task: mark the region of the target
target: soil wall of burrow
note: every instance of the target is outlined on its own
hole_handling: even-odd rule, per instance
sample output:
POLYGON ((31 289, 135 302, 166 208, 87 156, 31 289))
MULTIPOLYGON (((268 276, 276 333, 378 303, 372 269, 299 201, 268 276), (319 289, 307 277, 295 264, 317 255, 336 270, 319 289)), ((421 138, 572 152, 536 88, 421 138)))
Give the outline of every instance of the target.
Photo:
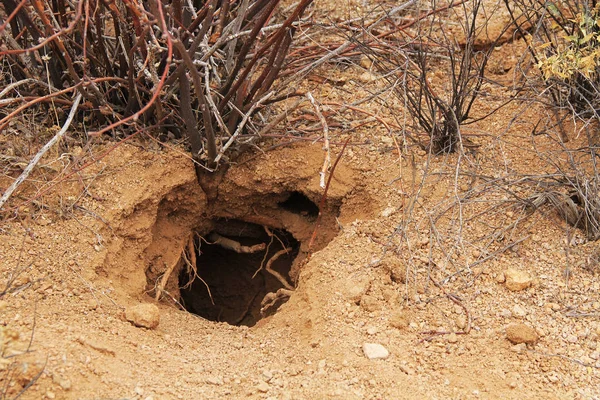
MULTIPOLYGON (((308 248, 316 223, 323 191, 320 185, 319 173, 323 162, 323 152, 320 145, 285 148, 262 155, 249 162, 232 165, 220 179, 207 178, 202 187, 211 192, 205 203, 196 210, 186 209, 183 215, 177 200, 187 196, 183 193, 165 196, 157 211, 157 217, 152 230, 153 241, 146 249, 146 292, 157 298, 210 320, 252 326, 260 319, 271 314, 292 295, 299 282, 300 271, 308 253, 308 248)), ((340 162, 330 186, 312 251, 319 251, 338 234, 339 226, 337 219, 343 202, 356 188, 353 171, 340 162)))

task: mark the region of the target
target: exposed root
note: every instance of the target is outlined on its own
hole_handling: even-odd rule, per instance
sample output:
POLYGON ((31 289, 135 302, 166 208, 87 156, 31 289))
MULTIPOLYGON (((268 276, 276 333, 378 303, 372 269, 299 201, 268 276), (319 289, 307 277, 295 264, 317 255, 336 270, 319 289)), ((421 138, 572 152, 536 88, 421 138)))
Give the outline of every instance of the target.
POLYGON ((265 250, 267 244, 261 243, 256 245, 250 246, 245 246, 236 241, 222 236, 217 233, 213 232, 208 236, 208 240, 214 244, 218 245, 226 249, 234 251, 237 253, 254 253, 260 251, 265 250))
POLYGON ((261 308, 260 313, 264 316, 271 307, 272 307, 280 300, 291 297, 294 291, 288 289, 280 288, 277 292, 273 292, 267 293, 261 302, 261 308))
MULTIPOLYGON (((276 271, 271 268, 272 263, 284 254, 287 254, 292 251, 292 247, 287 247, 277 252, 268 260, 266 265, 264 269, 277 279, 283 286, 289 290, 293 291, 294 287, 287 282, 287 280, 276 271)), ((253 279, 257 275, 259 271, 261 271, 263 267, 262 266, 257 270, 253 276, 253 279)))
POLYGON ((197 268, 196 255, 196 251, 194 241, 194 234, 189 236, 188 245, 188 251, 190 255, 189 260, 185 252, 182 253, 182 256, 186 264, 188 273, 191 277, 188 282, 183 288, 184 289, 188 288, 194 281, 195 279, 199 279, 205 286, 209 295, 212 304, 215 304, 213 299, 212 294, 208 285, 202 278, 198 273, 197 268))
POLYGON ((166 270, 155 289, 155 300, 158 301, 161 297, 164 291, 164 289, 172 273, 179 264, 181 260, 181 256, 185 251, 183 248, 180 252, 180 256, 175 260, 175 262, 168 266, 166 270))

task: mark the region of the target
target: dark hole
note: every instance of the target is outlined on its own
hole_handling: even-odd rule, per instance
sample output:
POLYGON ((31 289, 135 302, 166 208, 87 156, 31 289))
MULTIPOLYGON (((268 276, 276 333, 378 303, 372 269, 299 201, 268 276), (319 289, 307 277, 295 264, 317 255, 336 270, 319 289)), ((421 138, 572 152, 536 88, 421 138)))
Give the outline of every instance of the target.
POLYGON ((318 216, 319 210, 318 206, 302 193, 297 191, 295 191, 290 193, 289 197, 284 201, 277 203, 280 207, 288 211, 298 214, 300 214, 311 217, 315 217, 318 216))
MULTIPOLYGON (((238 221, 220 221, 215 224, 217 228, 205 237, 206 241, 201 241, 197 258, 196 266, 198 275, 196 279, 184 267, 179 276, 181 300, 187 310, 208 320, 238 325, 252 326, 265 315, 261 313, 261 303, 267 293, 273 293, 284 286, 277 278, 266 270, 266 265, 273 255, 284 248, 291 248, 290 252, 282 255, 272 263, 271 268, 277 272, 291 285, 289 275, 290 269, 299 249, 299 243, 289 232, 282 230, 271 230, 273 236, 269 236, 262 226, 238 221), (239 253, 214 242, 223 241, 229 239, 247 247, 264 245, 265 249, 250 253, 239 253), (212 302, 207 287, 211 290, 212 302)), ((273 313, 277 307, 270 307, 268 313, 273 313)))

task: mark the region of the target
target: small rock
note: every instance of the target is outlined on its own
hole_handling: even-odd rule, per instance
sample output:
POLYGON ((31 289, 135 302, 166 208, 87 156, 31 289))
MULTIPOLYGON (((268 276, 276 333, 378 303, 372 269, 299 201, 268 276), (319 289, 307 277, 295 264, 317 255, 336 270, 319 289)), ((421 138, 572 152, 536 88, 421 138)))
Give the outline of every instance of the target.
POLYGON ((380 344, 374 343, 363 343, 363 351, 366 357, 370 359, 385 359, 389 357, 389 351, 385 347, 380 344))
POLYGON ((267 380, 267 381, 273 378, 273 374, 272 372, 268 370, 264 370, 262 373, 263 375, 267 380))
POLYGON ((460 315, 456 317, 455 322, 456 326, 460 329, 463 330, 466 328, 467 324, 467 319, 464 315, 460 315))
POLYGON ((496 282, 500 284, 504 283, 506 280, 504 273, 500 273, 498 274, 497 274, 495 278, 496 278, 496 282))
POLYGON ((395 210, 395 208, 393 207, 388 207, 382 211, 381 214, 382 217, 386 218, 393 214, 395 210))
POLYGON ((448 342, 453 344, 458 342, 458 338, 456 334, 456 333, 453 332, 448 335, 447 340, 448 342))
POLYGON ((368 327, 366 331, 368 335, 375 335, 378 331, 376 327, 372 326, 368 327))
POLYGON ((218 386, 223 384, 224 382, 222 378, 217 376, 210 376, 206 378, 206 382, 209 384, 215 385, 218 386))
POLYGON ((377 76, 369 72, 363 72, 358 78, 360 81, 365 82, 371 82, 376 80, 377 78, 377 76))
POLYGON ((390 275, 391 280, 396 283, 400 283, 405 284, 406 282, 406 267, 402 266, 396 266, 395 268, 391 270, 390 275))
POLYGON ((368 295, 364 294, 366 295, 363 295, 360 301, 360 305, 364 310, 368 312, 372 312, 376 311, 380 308, 380 304, 374 296, 368 295))
POLYGON ((62 379, 58 382, 59 384, 59 385, 63 390, 68 391, 70 390, 72 386, 70 380, 66 379, 62 379))
POLYGON ((517 317, 524 317, 527 313, 527 312, 524 308, 517 304, 517 305, 514 306, 512 310, 512 314, 517 317))
POLYGON ((256 387, 257 390, 262 393, 267 393, 270 389, 270 385, 267 383, 263 381, 261 381, 256 387))
POLYGON ((346 298, 355 303, 358 304, 363 296, 368 290, 370 285, 370 278, 366 276, 362 276, 352 280, 347 280, 344 292, 346 298))
POLYGON ((12 286, 15 287, 19 287, 24 286, 29 283, 31 282, 31 280, 29 276, 25 275, 20 275, 22 276, 18 276, 12 283, 12 286))
POLYGON ((139 327, 143 327, 151 329, 155 328, 159 325, 160 319, 159 309, 156 305, 148 303, 143 303, 127 308, 125 312, 125 318, 134 325, 139 327))
POLYGON ((571 334, 566 337, 566 341, 570 343, 577 343, 578 339, 576 335, 571 334))
POLYGON ((96 310, 98 305, 96 300, 94 299, 90 299, 88 302, 88 309, 91 310, 96 310))
POLYGON ((50 399, 54 399, 56 397, 54 393, 55 392, 49 391, 46 392, 46 397, 50 399))
POLYGON ((405 329, 409 326, 410 322, 410 320, 409 316, 406 312, 402 311, 396 311, 390 316, 389 320, 389 324, 393 327, 399 329, 405 329))
POLYGON ((510 347, 511 351, 518 353, 522 353, 522 352, 526 351, 526 344, 524 343, 520 343, 510 347))
POLYGON ((505 280, 505 286, 511 291, 520 291, 530 287, 532 283, 532 279, 530 275, 524 271, 520 271, 515 269, 509 268, 504 272, 505 280))
POLYGON ((538 340, 538 335, 534 328, 528 326, 524 324, 510 324, 506 329, 506 335, 508 340, 515 344, 529 343, 533 343, 538 340))

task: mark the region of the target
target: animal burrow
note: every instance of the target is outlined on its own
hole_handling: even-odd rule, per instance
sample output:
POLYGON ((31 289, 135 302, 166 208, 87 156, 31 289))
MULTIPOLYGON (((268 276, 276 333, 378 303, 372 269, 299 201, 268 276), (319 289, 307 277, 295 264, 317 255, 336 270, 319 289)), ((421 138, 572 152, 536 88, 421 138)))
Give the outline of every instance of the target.
MULTIPOLYGON (((300 249, 300 243, 288 231, 238 220, 217 219, 213 225, 213 230, 204 235, 197 233, 194 237, 195 254, 188 257, 187 265, 179 271, 180 303, 190 312, 211 321, 224 322, 234 325, 254 326, 258 320, 274 313, 280 305, 288 300, 295 286, 289 274, 300 249)), ((283 203, 298 212, 314 213, 314 209, 301 199, 283 203)))

